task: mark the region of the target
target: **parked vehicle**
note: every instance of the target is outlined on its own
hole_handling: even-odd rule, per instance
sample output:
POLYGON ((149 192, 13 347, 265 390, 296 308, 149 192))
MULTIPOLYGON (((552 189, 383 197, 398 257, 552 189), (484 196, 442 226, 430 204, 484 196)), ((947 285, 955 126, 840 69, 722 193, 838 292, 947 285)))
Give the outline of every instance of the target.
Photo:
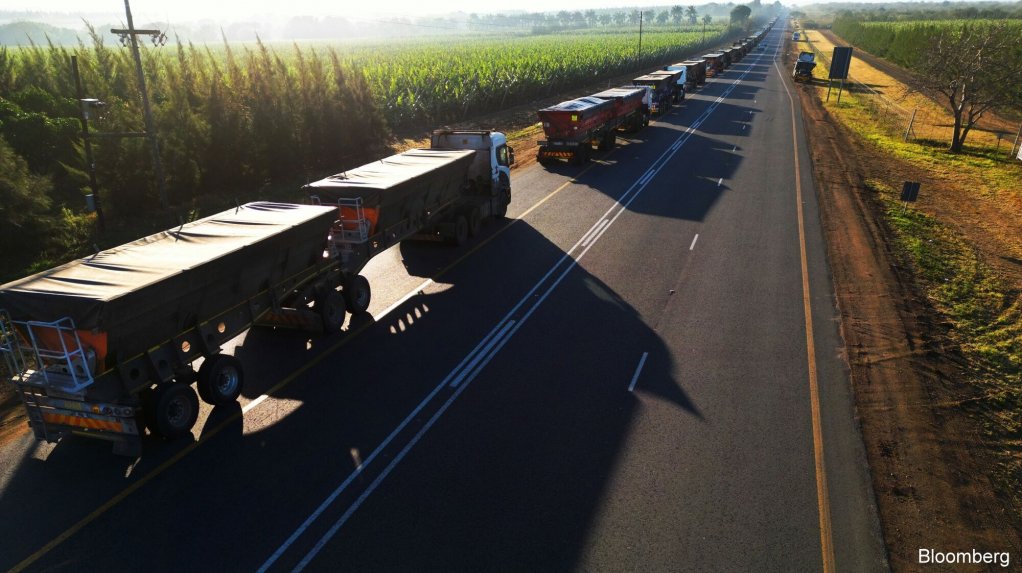
POLYGON ((652 89, 650 108, 650 113, 655 116, 663 115, 669 111, 675 88, 675 84, 670 76, 647 74, 633 79, 632 82, 634 86, 646 86, 652 89))
POLYGON ((706 77, 713 77, 724 71, 724 54, 717 52, 705 54, 702 58, 706 66, 706 77))
POLYGON ((483 216, 503 217, 510 199, 509 167, 514 156, 501 133, 440 131, 433 134, 433 149, 408 151, 306 186, 316 205, 261 202, 250 203, 0 286, 0 349, 7 372, 27 410, 28 422, 37 439, 55 442, 73 433, 113 441, 115 453, 138 456, 145 427, 156 436, 171 438, 189 434, 198 417, 198 397, 215 407, 234 403, 244 387, 244 367, 238 359, 221 351, 226 342, 257 323, 329 332, 341 329, 347 313, 364 314, 371 300, 370 282, 358 273, 372 257, 403 239, 420 233, 445 235, 457 243, 478 228, 483 216))
POLYGON ((815 58, 815 53, 807 51, 801 51, 793 69, 793 79, 796 81, 812 81, 813 77, 812 70, 816 67, 815 58))
POLYGON ((636 131, 648 124, 651 104, 654 98, 653 90, 641 85, 609 89, 593 95, 564 102, 538 111, 547 140, 539 142, 538 161, 545 164, 555 160, 568 160, 573 163, 582 163, 588 161, 594 144, 601 150, 610 150, 616 144, 616 131, 636 131))
POLYGON ((687 68, 683 67, 679 69, 667 69, 650 72, 649 75, 658 76, 664 76, 669 78, 671 89, 671 104, 678 104, 685 99, 685 83, 687 72, 687 68))
POLYGON ((684 66, 687 68, 686 79, 686 87, 687 91, 693 91, 697 86, 705 84, 707 67, 705 61, 701 59, 695 59, 693 60, 687 60, 673 65, 680 66, 684 66))

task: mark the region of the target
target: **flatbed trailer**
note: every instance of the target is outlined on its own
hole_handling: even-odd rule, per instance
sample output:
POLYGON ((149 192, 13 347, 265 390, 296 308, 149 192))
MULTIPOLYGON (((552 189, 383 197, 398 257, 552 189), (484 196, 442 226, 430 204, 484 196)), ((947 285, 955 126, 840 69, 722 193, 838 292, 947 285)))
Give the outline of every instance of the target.
POLYGON ((337 263, 325 255, 326 237, 336 217, 332 208, 257 201, 0 286, 0 354, 28 414, 28 423, 38 439, 54 442, 73 434, 110 440, 117 454, 139 455, 144 425, 157 435, 171 439, 188 433, 197 419, 198 400, 190 385, 195 382, 202 399, 216 406, 235 402, 243 387, 243 372, 239 360, 221 352, 221 346, 271 313, 293 307, 314 317, 320 328, 342 325, 344 314, 337 263), (197 374, 191 364, 205 358, 197 374))
POLYGON ((582 163, 589 160, 594 144, 600 150, 605 151, 613 148, 616 143, 616 131, 637 131, 649 123, 648 101, 652 91, 642 87, 629 86, 609 89, 593 95, 564 102, 538 111, 547 140, 539 142, 537 158, 540 163, 546 164, 556 160, 567 160, 573 163, 582 163))

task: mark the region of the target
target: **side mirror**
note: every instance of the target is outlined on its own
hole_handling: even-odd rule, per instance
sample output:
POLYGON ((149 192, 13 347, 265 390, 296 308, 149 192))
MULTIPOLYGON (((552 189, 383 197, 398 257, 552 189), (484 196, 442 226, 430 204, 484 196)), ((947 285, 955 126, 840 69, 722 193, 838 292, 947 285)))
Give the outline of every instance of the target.
POLYGON ((513 165, 515 162, 515 158, 514 151, 512 147, 508 146, 507 149, 508 151, 509 165, 513 165))

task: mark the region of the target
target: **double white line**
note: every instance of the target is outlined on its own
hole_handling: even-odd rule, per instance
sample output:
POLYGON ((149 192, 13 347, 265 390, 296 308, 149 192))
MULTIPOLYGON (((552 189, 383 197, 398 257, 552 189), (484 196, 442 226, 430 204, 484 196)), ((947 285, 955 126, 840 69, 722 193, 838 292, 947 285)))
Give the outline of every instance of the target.
POLYGON ((655 160, 652 165, 535 284, 456 367, 423 399, 359 466, 354 469, 347 477, 258 569, 259 573, 267 571, 391 444, 445 388, 454 391, 359 496, 331 526, 296 566, 293 571, 300 572, 306 567, 444 413, 577 265, 580 261, 644 190, 652 180, 682 148, 694 132, 712 113, 746 75, 747 71, 733 81, 721 97, 716 99, 699 118, 678 137, 676 141, 655 160), (547 284, 556 273, 556 279, 547 284))

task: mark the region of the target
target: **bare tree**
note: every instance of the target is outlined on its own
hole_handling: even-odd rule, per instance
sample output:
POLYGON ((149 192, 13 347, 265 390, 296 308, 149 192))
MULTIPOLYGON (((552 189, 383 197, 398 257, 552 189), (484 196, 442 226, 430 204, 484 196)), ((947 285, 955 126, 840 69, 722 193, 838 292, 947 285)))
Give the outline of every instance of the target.
POLYGON ((1003 21, 992 24, 966 24, 958 28, 938 27, 928 49, 918 57, 916 67, 926 87, 944 96, 949 104, 954 117, 954 126, 949 151, 959 154, 970 131, 985 113, 996 107, 1022 107, 1022 92, 1018 89, 1022 82, 1022 55, 1017 36, 1003 21))

